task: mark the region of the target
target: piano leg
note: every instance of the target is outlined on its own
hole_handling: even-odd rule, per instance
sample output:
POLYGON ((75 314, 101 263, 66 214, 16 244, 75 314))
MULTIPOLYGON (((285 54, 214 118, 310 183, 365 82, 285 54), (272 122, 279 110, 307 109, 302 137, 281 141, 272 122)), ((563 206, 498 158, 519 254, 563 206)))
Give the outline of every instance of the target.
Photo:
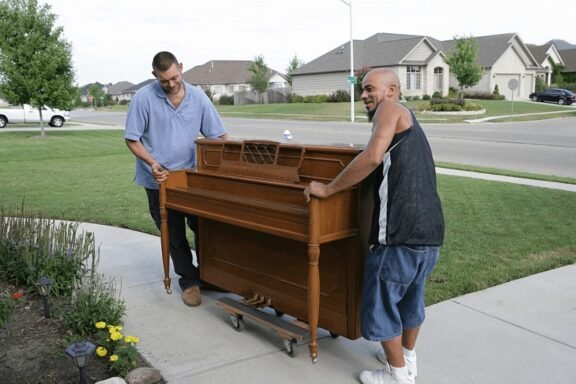
POLYGON ((309 319, 310 337, 309 350, 312 363, 316 364, 318 353, 317 330, 319 318, 320 292, 319 259, 320 255, 319 238, 320 226, 318 214, 319 210, 319 203, 318 199, 313 197, 310 202, 309 236, 308 253, 309 264, 308 271, 308 309, 309 319))
POLYGON ((319 245, 309 245, 308 252, 309 259, 308 282, 308 307, 309 317, 310 339, 309 347, 310 353, 310 357, 313 363, 317 362, 318 349, 317 334, 317 330, 319 318, 320 283, 319 282, 319 256, 320 254, 319 245))
POLYGON ((169 237, 169 232, 167 218, 167 211, 165 207, 166 197, 166 193, 165 182, 160 187, 160 207, 161 229, 161 247, 163 264, 164 276, 164 283, 167 294, 172 294, 171 287, 171 281, 169 273, 169 261, 170 254, 169 237))

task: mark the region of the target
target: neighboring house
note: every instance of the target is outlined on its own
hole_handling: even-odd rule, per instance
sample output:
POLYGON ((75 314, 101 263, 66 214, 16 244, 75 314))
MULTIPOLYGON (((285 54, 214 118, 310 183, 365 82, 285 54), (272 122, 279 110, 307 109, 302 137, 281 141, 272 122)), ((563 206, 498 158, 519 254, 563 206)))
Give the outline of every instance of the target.
MULTIPOLYGON (((209 89, 214 99, 219 99, 222 95, 232 96, 236 92, 250 91, 251 87, 248 82, 253 74, 248 69, 253 62, 249 61, 221 60, 211 60, 202 65, 196 66, 188 70, 183 73, 183 79, 190 84, 196 85, 204 89, 209 89)), ((285 77, 277 71, 269 69, 269 88, 283 88, 289 86, 285 77)))
MULTIPOLYGON (((421 36, 379 33, 364 40, 354 40, 354 70, 364 67, 375 68, 390 68, 397 72, 401 81, 402 95, 407 96, 416 96, 431 95, 437 91, 447 96, 449 86, 458 88, 458 84, 445 61, 446 56, 454 49, 454 40, 440 41, 428 36, 421 36)), ((492 93, 497 84, 501 94, 510 99, 512 95, 508 85, 511 79, 518 80, 518 86, 514 93, 514 98, 528 99, 535 86, 535 78, 540 66, 527 47, 516 34, 504 34, 475 38, 478 44, 478 60, 485 72, 477 86, 465 89, 469 92, 492 93)), ((336 91, 350 89, 347 80, 350 70, 350 48, 348 43, 334 49, 292 72, 293 92, 298 95, 329 94, 336 91)))
MULTIPOLYGON (((475 87, 466 88, 466 92, 485 92, 492 93, 497 85, 500 93, 508 99, 528 99, 535 88, 535 79, 540 66, 530 51, 516 33, 475 37, 478 47, 478 61, 485 71, 479 83, 475 87), (516 79, 517 87, 513 92, 508 85, 512 79, 516 79)), ((454 49, 454 40, 442 42, 447 55, 454 49)), ((450 86, 457 88, 458 84, 455 78, 451 75, 450 86)))
POLYGON ((107 88, 107 92, 111 100, 117 103, 123 100, 130 101, 131 97, 132 96, 123 92, 135 85, 130 82, 126 81, 122 81, 108 87, 107 88))
POLYGON ((105 93, 107 92, 107 88, 112 85, 110 84, 106 85, 98 82, 94 83, 90 83, 83 86, 79 88, 80 97, 81 101, 85 103, 89 102, 88 98, 88 94, 89 90, 92 85, 96 85, 105 93))
POLYGON ((119 95, 120 96, 122 100, 126 100, 130 101, 136 92, 141 88, 151 83, 157 79, 149 79, 142 82, 132 86, 122 91, 119 95))
MULTIPOLYGON (((375 68, 380 68, 384 67, 392 69, 398 73, 401 83, 402 95, 407 96, 421 96, 426 94, 431 95, 437 91, 445 95, 448 91, 448 67, 445 61, 440 42, 430 37, 409 35, 378 33, 364 40, 354 40, 354 69, 358 70, 364 67, 375 68)), ((293 93, 303 96, 318 94, 330 94, 339 90, 349 90, 348 77, 350 73, 350 43, 346 43, 291 72, 293 93)))
POLYGON ((536 45, 528 44, 526 45, 529 49, 541 68, 537 72, 537 76, 542 78, 544 86, 550 86, 554 65, 564 65, 562 58, 554 44, 549 42, 543 45, 536 45))

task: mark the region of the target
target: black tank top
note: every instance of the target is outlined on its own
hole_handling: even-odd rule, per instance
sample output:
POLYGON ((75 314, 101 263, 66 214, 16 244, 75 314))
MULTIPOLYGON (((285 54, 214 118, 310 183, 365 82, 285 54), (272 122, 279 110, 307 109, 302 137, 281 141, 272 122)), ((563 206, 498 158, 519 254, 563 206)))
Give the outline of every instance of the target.
POLYGON ((384 157, 383 161, 375 171, 374 208, 370 240, 371 244, 408 245, 424 245, 437 246, 442 245, 444 236, 444 218, 440 199, 437 192, 435 167, 429 143, 423 131, 411 110, 413 124, 411 128, 395 135, 384 157))

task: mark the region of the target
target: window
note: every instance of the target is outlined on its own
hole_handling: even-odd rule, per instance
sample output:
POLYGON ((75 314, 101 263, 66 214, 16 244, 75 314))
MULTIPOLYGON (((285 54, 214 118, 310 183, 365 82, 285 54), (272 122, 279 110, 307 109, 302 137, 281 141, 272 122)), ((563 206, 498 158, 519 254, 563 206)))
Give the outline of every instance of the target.
POLYGON ((443 68, 441 67, 437 67, 435 68, 434 69, 434 89, 437 90, 443 90, 443 68))
POLYGON ((421 89, 421 70, 419 66, 408 66, 407 68, 406 89, 410 90, 413 89, 417 89, 417 90, 421 89))

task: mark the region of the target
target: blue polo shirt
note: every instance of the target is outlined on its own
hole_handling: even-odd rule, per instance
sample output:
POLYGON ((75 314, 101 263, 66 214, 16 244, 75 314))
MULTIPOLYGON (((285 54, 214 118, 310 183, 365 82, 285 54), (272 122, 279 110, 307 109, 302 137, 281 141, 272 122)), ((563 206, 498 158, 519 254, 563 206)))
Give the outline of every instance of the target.
MULTIPOLYGON (((158 81, 154 82, 140 89, 131 100, 126 120, 124 137, 129 140, 140 141, 156 161, 169 170, 187 169, 196 167, 196 147, 195 140, 201 135, 208 138, 215 138, 227 133, 219 114, 210 100, 201 89, 183 82, 186 91, 185 98, 176 110, 170 102, 158 81)), ((150 165, 136 157, 135 183, 146 188, 155 189, 159 188, 152 175, 150 165)))

